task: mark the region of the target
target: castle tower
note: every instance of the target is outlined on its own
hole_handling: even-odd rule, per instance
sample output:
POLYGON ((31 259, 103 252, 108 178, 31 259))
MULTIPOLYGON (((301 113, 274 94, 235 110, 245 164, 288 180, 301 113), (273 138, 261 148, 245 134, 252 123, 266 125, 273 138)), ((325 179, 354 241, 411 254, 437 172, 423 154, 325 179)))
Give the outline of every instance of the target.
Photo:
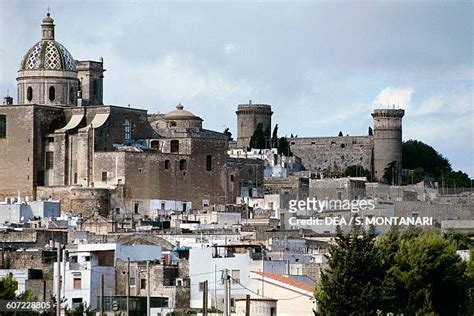
POLYGON ((402 120, 405 111, 402 109, 375 109, 372 114, 374 127, 374 137, 373 164, 374 176, 377 181, 384 181, 384 176, 385 170, 393 161, 395 163, 392 174, 393 183, 397 184, 400 183, 401 177, 402 153, 402 120))
POLYGON ((262 123, 263 127, 263 131, 267 130, 267 129, 271 131, 271 118, 273 113, 270 105, 262 104, 252 104, 251 99, 248 104, 239 104, 236 112, 237 116, 237 148, 244 148, 251 147, 250 140, 259 123, 262 123))
POLYGON ((79 87, 74 59, 64 46, 55 40, 55 27, 54 22, 49 13, 42 21, 42 36, 41 40, 28 50, 22 59, 18 73, 17 81, 18 93, 18 104, 24 104, 56 105, 67 106, 75 106, 77 103, 77 94, 79 87))

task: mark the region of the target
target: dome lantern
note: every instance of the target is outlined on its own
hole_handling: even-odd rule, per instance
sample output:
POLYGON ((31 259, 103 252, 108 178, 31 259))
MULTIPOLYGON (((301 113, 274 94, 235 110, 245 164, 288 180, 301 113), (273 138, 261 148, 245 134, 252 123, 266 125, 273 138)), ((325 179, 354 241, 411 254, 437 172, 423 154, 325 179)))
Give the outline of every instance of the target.
POLYGON ((47 17, 43 18, 41 26, 42 28, 42 40, 54 40, 54 26, 55 28, 54 21, 55 20, 50 17, 49 9, 48 10, 47 17))

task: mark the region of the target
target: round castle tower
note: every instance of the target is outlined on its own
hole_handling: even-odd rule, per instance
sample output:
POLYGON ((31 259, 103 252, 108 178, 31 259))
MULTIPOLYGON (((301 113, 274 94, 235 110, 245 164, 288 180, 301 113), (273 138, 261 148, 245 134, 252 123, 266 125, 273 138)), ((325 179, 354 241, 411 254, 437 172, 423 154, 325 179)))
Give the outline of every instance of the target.
POLYGON ((79 83, 74 59, 65 47, 55 40, 55 28, 54 21, 49 14, 41 21, 42 35, 41 40, 28 50, 22 59, 18 73, 17 81, 18 91, 18 104, 24 104, 56 105, 75 106, 77 103, 77 93, 79 89, 79 83))
POLYGON ((245 148, 250 147, 250 140, 257 127, 258 123, 262 123, 264 131, 268 129, 271 130, 271 118, 273 113, 270 105, 262 104, 253 104, 250 100, 248 104, 239 104, 236 112, 237 116, 237 148, 245 148))
POLYGON ((393 182, 397 184, 400 183, 401 177, 402 153, 402 121, 405 111, 402 109, 375 109, 372 114, 374 127, 374 134, 373 139, 374 143, 373 150, 373 167, 375 180, 384 181, 384 177, 385 169, 393 162, 395 162, 395 167, 392 174, 393 182))

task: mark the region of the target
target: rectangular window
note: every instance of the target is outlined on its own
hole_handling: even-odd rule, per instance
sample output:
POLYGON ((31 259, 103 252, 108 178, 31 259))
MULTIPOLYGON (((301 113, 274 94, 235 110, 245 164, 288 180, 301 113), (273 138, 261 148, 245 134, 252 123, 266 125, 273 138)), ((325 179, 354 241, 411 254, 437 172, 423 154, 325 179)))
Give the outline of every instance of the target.
POLYGON ((50 151, 47 151, 46 154, 46 170, 53 169, 54 165, 54 152, 50 151))
POLYGON ((170 145, 170 149, 171 153, 178 153, 179 151, 179 140, 171 140, 170 145))
POLYGON ((74 182, 72 183, 77 184, 78 180, 78 174, 76 173, 74 173, 74 182))
POLYGON ((0 138, 6 138, 6 116, 4 115, 0 115, 0 138))
POLYGON ((167 170, 169 169, 170 161, 169 160, 165 160, 164 163, 164 169, 167 170))
POLYGON ((187 170, 187 161, 183 159, 182 158, 179 162, 179 166, 180 170, 187 170))
POLYGON ((81 289, 81 278, 79 277, 74 277, 73 282, 73 289, 81 289))
POLYGON ((83 301, 82 298, 72 298, 72 307, 76 307, 80 305, 83 301))
POLYGON ((108 175, 107 171, 103 171, 101 177, 102 182, 106 182, 107 181, 107 177, 108 175))
POLYGON ((131 286, 135 286, 136 285, 136 281, 135 277, 130 277, 129 281, 129 285, 131 286))
POLYGON ((213 166, 212 165, 212 155, 207 155, 206 160, 206 170, 208 171, 212 171, 213 166))
POLYGON ((146 279, 141 279, 140 282, 140 289, 146 289, 146 279))

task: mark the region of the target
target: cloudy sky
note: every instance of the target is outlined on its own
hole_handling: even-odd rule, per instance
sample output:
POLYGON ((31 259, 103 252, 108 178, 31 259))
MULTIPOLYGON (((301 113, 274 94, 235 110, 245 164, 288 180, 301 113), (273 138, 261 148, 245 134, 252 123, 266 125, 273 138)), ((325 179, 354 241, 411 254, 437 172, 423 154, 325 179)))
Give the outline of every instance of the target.
POLYGON ((235 111, 237 104, 247 102, 271 104, 274 110, 273 123, 278 123, 281 136, 292 133, 301 136, 330 136, 339 134, 364 135, 371 124, 370 112, 376 107, 386 107, 393 104, 406 110, 403 139, 418 139, 431 145, 451 160, 454 169, 460 169, 474 176, 474 108, 473 99, 474 77, 474 6, 472 1, 372 1, 258 2, 252 1, 220 2, 90 1, 15 1, 0 0, 0 91, 3 96, 9 90, 16 100, 16 73, 22 56, 40 37, 40 24, 49 4, 56 26, 56 39, 66 46, 75 59, 104 59, 106 69, 104 101, 108 104, 130 105, 154 112, 169 112, 180 102, 189 110, 202 117, 207 128, 222 131, 226 125, 236 135, 235 111))

